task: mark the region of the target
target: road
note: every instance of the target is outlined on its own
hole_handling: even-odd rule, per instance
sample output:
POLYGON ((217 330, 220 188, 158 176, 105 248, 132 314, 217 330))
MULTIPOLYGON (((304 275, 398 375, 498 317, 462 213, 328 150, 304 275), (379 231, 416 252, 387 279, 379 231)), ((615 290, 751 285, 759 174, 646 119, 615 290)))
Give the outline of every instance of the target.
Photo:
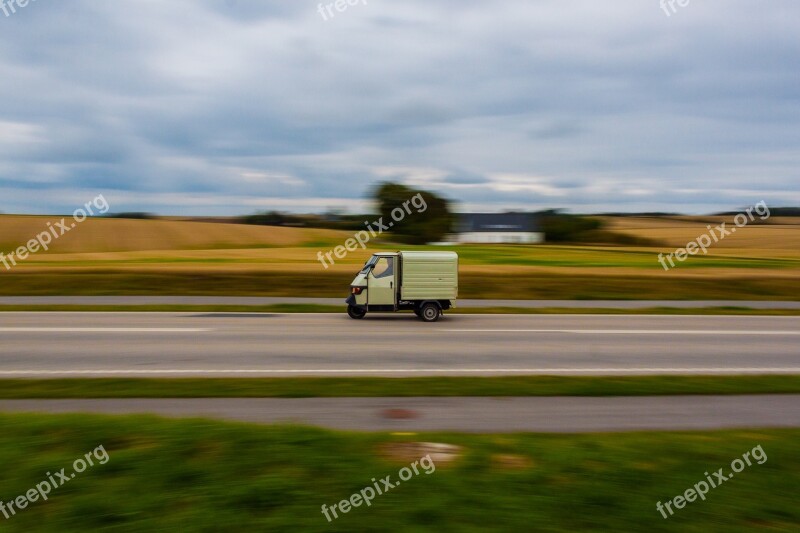
POLYGON ((800 427, 800 395, 756 395, 752 396, 667 396, 604 398, 554 397, 530 398, 311 398, 296 399, 234 398, 210 399, 114 399, 90 400, 0 400, 0 412, 94 413, 117 414, 147 413, 173 417, 202 417, 260 423, 297 423, 346 430, 407 432, 415 431, 504 432, 528 431, 535 432, 577 432, 655 430, 689 430, 735 428, 800 427))
POLYGON ((383 375, 387 376, 552 374, 561 375, 800 373, 800 317, 738 316, 589 315, 446 315, 439 323, 425 324, 409 314, 373 315, 359 321, 335 314, 164 313, 0 313, 0 377, 159 376, 216 376, 383 375))
MULTIPOLYGON (((0 305, 106 305, 115 306, 138 305, 193 305, 204 306, 223 305, 250 306, 284 304, 302 304, 343 306, 344 297, 338 298, 264 297, 224 296, 5 296, 0 298, 0 305)), ((687 300, 508 300, 486 299, 462 299, 458 301, 458 308, 513 307, 524 308, 570 308, 639 309, 663 307, 689 309, 717 307, 739 307, 757 309, 783 309, 796 310, 800 309, 800 301, 687 300)))

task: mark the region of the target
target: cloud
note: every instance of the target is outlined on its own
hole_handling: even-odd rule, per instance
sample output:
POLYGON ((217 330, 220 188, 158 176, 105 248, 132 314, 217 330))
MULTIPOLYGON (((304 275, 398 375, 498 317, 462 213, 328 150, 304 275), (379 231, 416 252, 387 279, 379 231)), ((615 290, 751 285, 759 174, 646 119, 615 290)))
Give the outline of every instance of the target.
POLYGON ((723 209, 764 200, 772 204, 797 203, 800 161, 800 97, 795 76, 800 68, 800 5, 792 0, 776 0, 767 6, 739 0, 693 2, 667 17, 656 2, 576 0, 568 7, 558 0, 481 2, 456 0, 359 3, 325 21, 317 11, 319 3, 242 0, 134 0, 53 2, 40 0, 0 20, 0 134, 0 211, 34 212, 72 211, 74 198, 118 195, 126 210, 228 215, 262 209, 359 209, 374 183, 388 178, 439 191, 466 206, 483 209, 566 207, 576 210, 653 210, 694 212, 723 209))

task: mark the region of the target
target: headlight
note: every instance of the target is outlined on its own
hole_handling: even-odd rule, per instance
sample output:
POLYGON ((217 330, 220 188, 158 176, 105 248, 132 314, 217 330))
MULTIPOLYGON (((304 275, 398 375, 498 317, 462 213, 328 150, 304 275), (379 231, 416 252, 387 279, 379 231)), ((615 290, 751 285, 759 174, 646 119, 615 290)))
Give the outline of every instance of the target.
POLYGON ((352 294, 356 295, 360 295, 363 291, 363 287, 352 287, 352 294))

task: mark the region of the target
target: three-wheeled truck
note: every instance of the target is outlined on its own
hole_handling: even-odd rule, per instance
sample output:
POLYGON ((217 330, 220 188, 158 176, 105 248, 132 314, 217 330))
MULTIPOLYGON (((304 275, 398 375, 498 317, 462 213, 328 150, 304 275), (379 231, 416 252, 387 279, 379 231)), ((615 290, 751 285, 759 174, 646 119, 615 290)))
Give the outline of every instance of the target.
POLYGON ((458 292, 458 256, 455 252, 443 251, 399 251, 374 253, 351 283, 351 293, 347 300, 349 316, 354 319, 361 319, 369 312, 393 312, 407 310, 412 311, 425 322, 436 322, 445 310, 455 306, 458 292))

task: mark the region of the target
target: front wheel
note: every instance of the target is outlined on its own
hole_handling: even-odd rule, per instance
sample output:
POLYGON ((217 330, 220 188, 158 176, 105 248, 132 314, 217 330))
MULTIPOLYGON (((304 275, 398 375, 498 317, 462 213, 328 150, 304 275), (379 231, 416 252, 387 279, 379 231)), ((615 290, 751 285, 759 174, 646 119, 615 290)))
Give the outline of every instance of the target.
POLYGON ((363 318, 366 314, 366 311, 362 309, 352 306, 348 306, 348 307, 347 311, 349 316, 353 319, 359 319, 363 318))
POLYGON ((420 309, 419 315, 423 321, 428 322, 434 322, 438 320, 441 314, 441 310, 439 306, 433 303, 425 303, 420 309))

